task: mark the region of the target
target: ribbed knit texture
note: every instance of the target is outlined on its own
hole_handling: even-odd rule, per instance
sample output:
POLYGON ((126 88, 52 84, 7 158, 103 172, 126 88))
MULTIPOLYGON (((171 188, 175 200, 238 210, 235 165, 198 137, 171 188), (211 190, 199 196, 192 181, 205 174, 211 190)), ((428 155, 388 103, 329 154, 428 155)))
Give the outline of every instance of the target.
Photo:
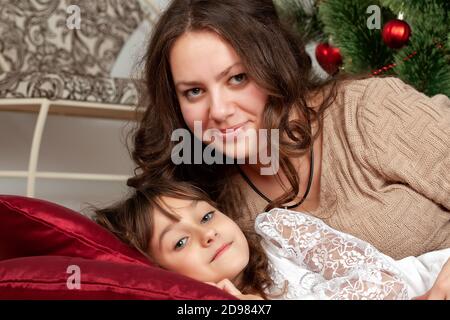
MULTIPOLYGON (((372 78, 348 82, 342 86, 334 103, 325 111, 324 122, 321 177, 320 182, 320 205, 318 209, 307 213, 322 219, 325 223, 338 230, 349 233, 372 244, 384 253, 396 259, 419 255, 432 250, 450 247, 450 99, 443 95, 428 97, 396 78, 372 78)), ((267 203, 239 177, 239 183, 243 188, 248 200, 250 211, 243 214, 241 223, 252 224, 257 214, 263 211, 267 203)))

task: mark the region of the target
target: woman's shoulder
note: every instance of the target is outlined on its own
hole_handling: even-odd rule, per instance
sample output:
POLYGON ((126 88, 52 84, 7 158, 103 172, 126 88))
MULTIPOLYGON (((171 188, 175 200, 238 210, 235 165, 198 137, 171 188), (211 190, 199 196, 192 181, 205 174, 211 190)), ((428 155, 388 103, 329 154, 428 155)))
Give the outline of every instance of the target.
POLYGON ((419 101, 425 101, 425 103, 432 103, 449 105, 449 98, 443 94, 437 94, 433 96, 430 96, 415 88, 401 79, 396 77, 388 76, 390 77, 372 77, 360 79, 350 79, 339 81, 338 88, 338 96, 340 95, 345 97, 345 101, 362 101, 373 102, 373 104, 358 104, 361 106, 378 106, 383 105, 387 107, 400 104, 403 102, 408 103, 416 103, 419 101))
POLYGON ((387 97, 405 90, 408 86, 398 78, 390 77, 374 77, 358 75, 343 75, 332 82, 325 84, 321 87, 313 91, 307 98, 310 107, 318 112, 320 106, 321 108, 326 100, 327 104, 324 114, 332 113, 335 119, 344 112, 353 110, 354 112, 358 108, 371 106, 375 104, 379 104, 383 97, 387 97))
POLYGON ((428 96, 396 77, 372 77, 360 79, 346 79, 338 82, 337 91, 335 102, 331 108, 332 118, 341 121, 343 116, 349 125, 356 126, 375 120, 378 123, 383 123, 383 119, 393 114, 400 115, 403 113, 416 117, 421 117, 420 109, 411 107, 422 104, 429 104, 448 105, 450 100, 444 95, 437 95, 433 97, 428 96))
POLYGON ((396 119, 390 121, 404 122, 403 121, 415 122, 411 119, 419 120, 425 116, 429 116, 436 119, 442 117, 444 113, 448 118, 450 103, 450 99, 446 96, 442 94, 437 94, 433 96, 429 96, 413 87, 413 86, 396 77, 373 77, 365 79, 350 81, 342 84, 341 88, 344 100, 342 105, 346 112, 358 115, 358 119, 363 120, 369 125, 376 120, 377 125, 383 125, 385 117, 391 119, 394 114, 396 119))
POLYGON ((355 79, 346 79, 338 82, 338 94, 344 95, 348 99, 354 98, 360 100, 369 100, 367 101, 376 100, 378 103, 386 97, 393 94, 399 94, 403 92, 413 90, 420 93, 397 77, 367 77, 369 78, 355 79))

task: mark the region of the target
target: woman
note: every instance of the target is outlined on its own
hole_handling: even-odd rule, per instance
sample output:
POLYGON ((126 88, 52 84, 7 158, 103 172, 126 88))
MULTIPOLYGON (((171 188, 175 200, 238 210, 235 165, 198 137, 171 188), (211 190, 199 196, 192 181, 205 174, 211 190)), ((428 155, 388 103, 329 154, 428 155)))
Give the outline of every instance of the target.
MULTIPOLYGON (((136 176, 127 182, 131 187, 145 187, 146 181, 162 178, 186 180, 206 190, 223 212, 228 212, 232 218, 252 226, 257 214, 277 206, 304 212, 321 219, 332 228, 351 234, 372 244, 382 252, 397 260, 450 246, 450 100, 442 94, 429 98, 398 79, 388 78, 346 79, 340 76, 320 85, 310 80, 311 64, 302 42, 279 22, 272 0, 249 0, 193 1, 175 0, 163 14, 155 27, 145 59, 145 85, 142 106, 147 109, 134 138, 133 158, 138 166, 136 176), (211 147, 242 164, 174 164, 173 155, 179 141, 173 141, 172 132, 183 127, 195 133, 196 122, 201 132, 215 130, 217 139, 201 134, 196 136, 204 143, 205 150, 211 147), (265 163, 246 161, 274 141, 243 134, 262 129, 279 129, 279 169, 271 175, 260 174, 265 163)), ((190 158, 185 149, 182 156, 190 158)))

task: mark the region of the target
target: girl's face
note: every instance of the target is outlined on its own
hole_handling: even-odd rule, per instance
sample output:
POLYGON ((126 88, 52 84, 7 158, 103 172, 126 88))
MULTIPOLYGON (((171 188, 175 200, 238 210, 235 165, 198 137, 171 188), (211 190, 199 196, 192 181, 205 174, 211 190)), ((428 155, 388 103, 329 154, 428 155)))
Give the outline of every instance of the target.
POLYGON ((160 266, 168 270, 173 271, 200 281, 216 283, 226 278, 232 281, 237 280, 249 261, 249 250, 248 243, 241 229, 229 218, 217 210, 206 202, 163 197, 163 201, 167 206, 168 211, 177 216, 178 220, 170 218, 159 210, 155 210, 153 217, 154 230, 150 244, 150 254, 160 266))
POLYGON ((184 119, 187 125, 195 135, 205 143, 213 143, 214 147, 229 157, 236 159, 244 159, 257 152, 257 143, 258 131, 261 127, 262 115, 268 96, 265 91, 254 82, 246 72, 240 58, 230 45, 215 33, 207 31, 198 31, 184 33, 174 44, 170 53, 170 64, 176 92, 184 119), (199 136, 194 127, 194 121, 200 121, 203 136, 199 136), (213 142, 204 134, 207 130, 215 132, 216 136, 213 142))

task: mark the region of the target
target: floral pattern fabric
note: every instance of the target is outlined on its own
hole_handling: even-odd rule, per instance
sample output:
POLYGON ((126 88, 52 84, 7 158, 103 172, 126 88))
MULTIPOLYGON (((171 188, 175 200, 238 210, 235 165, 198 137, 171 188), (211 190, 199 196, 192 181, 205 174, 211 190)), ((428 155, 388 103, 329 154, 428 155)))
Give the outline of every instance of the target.
POLYGON ((80 101, 90 101, 131 105, 137 103, 136 83, 128 79, 118 79, 110 78, 110 72, 124 44, 144 19, 155 20, 150 14, 152 7, 143 7, 145 1, 137 0, 120 1, 116 0, 19 0, 0 0, 0 56, 1 60, 0 81, 0 98, 31 98, 72 99, 80 101), (73 22, 73 12, 66 9, 73 4, 79 8, 80 18, 79 29, 69 27, 67 22, 73 22))
POLYGON ((65 72, 54 73, 36 72, 12 72, 0 75, 0 97, 13 99, 20 98, 46 98, 52 100, 56 100, 60 99, 86 102, 107 103, 133 106, 137 104, 138 98, 137 82, 129 79, 86 76, 82 76, 65 72))

